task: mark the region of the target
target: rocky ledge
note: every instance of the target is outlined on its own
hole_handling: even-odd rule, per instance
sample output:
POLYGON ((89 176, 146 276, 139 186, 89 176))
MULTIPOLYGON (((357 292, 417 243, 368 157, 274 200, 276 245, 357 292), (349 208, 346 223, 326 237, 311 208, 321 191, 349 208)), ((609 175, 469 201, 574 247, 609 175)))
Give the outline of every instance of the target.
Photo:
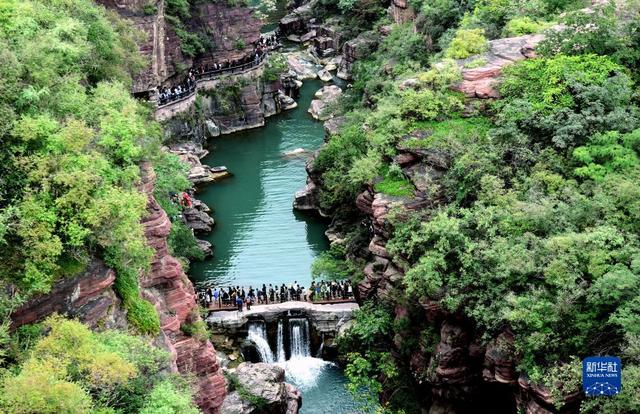
POLYGON ((201 144, 191 142, 175 144, 165 148, 166 151, 178 156, 181 161, 189 165, 190 169, 188 175, 189 180, 197 187, 216 182, 231 176, 231 173, 224 167, 212 167, 202 164, 201 159, 208 155, 210 151, 203 149, 201 144))
POLYGON ((284 382, 285 378, 285 370, 279 366, 263 363, 245 363, 240 364, 236 369, 227 371, 227 376, 230 390, 234 388, 226 397, 221 408, 221 414, 297 414, 302 404, 302 399, 300 391, 292 385, 284 382))

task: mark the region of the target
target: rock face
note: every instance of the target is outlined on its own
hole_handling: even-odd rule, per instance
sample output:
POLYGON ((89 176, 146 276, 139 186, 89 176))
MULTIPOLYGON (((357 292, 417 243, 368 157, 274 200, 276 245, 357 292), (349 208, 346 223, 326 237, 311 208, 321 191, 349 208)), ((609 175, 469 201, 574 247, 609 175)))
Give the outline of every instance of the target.
POLYGON ((494 40, 489 42, 490 47, 486 53, 474 56, 458 62, 462 69, 462 80, 454 89, 463 93, 468 98, 486 99, 491 98, 499 98, 499 93, 497 87, 502 70, 506 65, 535 56, 534 50, 536 45, 545 38, 543 35, 527 35, 523 36, 494 40), (487 62, 480 67, 471 69, 463 67, 467 63, 477 59, 481 59, 487 62))
POLYGON ((314 211, 324 217, 328 216, 321 210, 320 205, 318 189, 316 182, 319 178, 317 172, 314 168, 314 162, 318 152, 316 152, 307 160, 306 165, 307 176, 306 185, 301 189, 296 192, 294 197, 293 208, 300 211, 310 212, 314 211))
POLYGON ((308 111, 314 119, 321 120, 326 120, 332 117, 332 114, 329 110, 330 105, 335 104, 342 94, 342 89, 336 85, 328 85, 330 86, 325 86, 316 92, 315 96, 317 99, 312 100, 308 111))
POLYGON ((149 64, 145 70, 135 77, 133 87, 133 93, 144 93, 163 84, 169 79, 177 74, 180 66, 191 66, 192 60, 182 54, 180 46, 180 40, 165 17, 165 0, 151 2, 140 0, 96 0, 101 4, 110 9, 114 10, 144 34, 143 40, 140 44, 140 51, 143 56, 148 59, 149 64), (150 14, 145 13, 144 6, 150 3, 155 7, 155 11, 150 14))
POLYGON ((265 403, 263 407, 257 407, 250 401, 243 399, 241 393, 236 390, 227 395, 221 409, 221 414, 297 414, 302 404, 302 398, 300 392, 293 386, 284 382, 285 373, 284 369, 278 366, 264 363, 245 363, 240 364, 232 375, 236 375, 238 383, 245 392, 262 399, 265 403))
POLYGON ((342 58, 337 74, 339 78, 347 80, 351 79, 351 71, 354 63, 358 60, 363 58, 373 51, 377 46, 379 42, 379 35, 375 32, 369 31, 371 32, 364 32, 354 39, 348 41, 344 44, 342 58))
POLYGON ((126 316, 120 307, 120 300, 116 295, 112 288, 115 278, 115 271, 105 266, 99 259, 94 259, 89 265, 85 272, 73 278, 63 279, 55 283, 50 293, 38 296, 32 299, 13 312, 11 316, 12 324, 11 328, 14 329, 23 325, 37 322, 54 313, 80 319, 84 323, 95 329, 98 325, 111 329, 127 327, 126 316))
POLYGON ((172 364, 173 369, 185 375, 193 375, 196 381, 197 395, 196 403, 204 413, 218 413, 225 394, 225 382, 219 368, 215 351, 209 340, 202 341, 184 334, 179 327, 186 323, 192 323, 200 319, 197 309, 196 295, 193 286, 185 274, 179 261, 169 254, 167 240, 171 227, 171 221, 152 195, 155 181, 155 174, 149 164, 143 164, 141 190, 148 196, 147 217, 142 221, 148 245, 156 251, 150 271, 141 277, 140 282, 143 297, 155 305, 160 317, 162 336, 165 345, 173 355, 172 364))
POLYGON ((413 8, 408 4, 407 0, 392 0, 389 9, 389 14, 393 21, 397 24, 401 24, 415 20, 415 12, 413 8))
MULTIPOLYGON (((195 61, 181 53, 181 42, 165 15, 166 7, 166 0, 97 0, 97 2, 113 10, 132 23, 144 36, 140 48, 142 55, 150 61, 148 67, 134 79, 133 93, 144 93, 160 86, 164 86, 179 82, 180 68, 191 67, 195 61)), ((231 6, 226 2, 200 2, 192 12, 192 16, 188 23, 192 30, 205 32, 211 37, 213 48, 209 54, 196 60, 195 65, 232 60, 251 53, 252 45, 260 36, 260 21, 253 16, 251 8, 245 7, 231 6)))
POLYGON ((198 83, 198 93, 173 105, 161 108, 156 113, 156 119, 164 122, 166 136, 173 140, 203 143, 206 139, 243 130, 264 126, 266 118, 291 107, 288 101, 285 107, 281 103, 288 98, 282 98, 281 81, 269 82, 263 82, 261 78, 265 67, 261 66, 242 74, 234 75, 198 83), (199 104, 195 105, 197 96, 199 104))
POLYGON ((191 24, 198 28, 202 28, 210 36, 213 47, 210 51, 197 59, 196 65, 218 63, 234 60, 245 56, 253 52, 253 45, 260 37, 261 22, 254 14, 250 7, 236 6, 231 6, 229 2, 208 2, 197 2, 197 10, 193 17, 191 24))

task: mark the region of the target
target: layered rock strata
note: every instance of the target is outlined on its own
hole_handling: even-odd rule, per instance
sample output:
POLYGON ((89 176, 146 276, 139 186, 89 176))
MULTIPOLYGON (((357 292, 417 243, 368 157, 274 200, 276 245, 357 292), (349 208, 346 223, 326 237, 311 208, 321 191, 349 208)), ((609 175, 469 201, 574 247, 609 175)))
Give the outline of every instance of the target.
POLYGON ((181 82, 184 69, 202 64, 221 63, 234 60, 251 54, 253 50, 253 43, 259 39, 261 23, 254 16, 251 7, 233 6, 226 2, 198 2, 191 10, 191 18, 186 23, 188 30, 204 33, 209 37, 211 48, 207 53, 194 59, 183 54, 180 40, 166 15, 167 0, 97 0, 97 2, 113 10, 132 23, 142 34, 140 42, 140 53, 148 60, 148 65, 134 80, 133 93, 144 93, 163 86, 170 86, 181 82))
POLYGON ((193 323, 201 319, 197 309, 197 299, 193 286, 184 272, 179 261, 169 254, 167 242, 167 238, 171 229, 171 221, 152 195, 155 181, 155 174, 150 165, 145 163, 142 167, 142 183, 140 188, 148 196, 147 215, 142 221, 148 245, 156 251, 149 271, 140 278, 141 295, 154 305, 160 317, 162 336, 165 346, 171 351, 173 358, 172 365, 175 370, 185 375, 193 375, 196 382, 196 402, 204 413, 218 413, 225 394, 225 382, 220 370, 214 348, 209 341, 188 336, 179 328, 184 324, 193 323))

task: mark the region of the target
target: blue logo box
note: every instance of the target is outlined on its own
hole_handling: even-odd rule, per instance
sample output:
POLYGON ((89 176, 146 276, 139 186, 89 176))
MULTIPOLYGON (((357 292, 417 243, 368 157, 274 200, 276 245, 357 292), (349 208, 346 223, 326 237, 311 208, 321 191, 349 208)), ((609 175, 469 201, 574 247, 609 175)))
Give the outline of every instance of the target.
POLYGON ((582 363, 583 381, 583 390, 587 396, 611 396, 616 395, 621 391, 622 383, 621 370, 622 372, 622 366, 620 358, 608 356, 598 357, 600 356, 592 356, 584 359, 582 363))

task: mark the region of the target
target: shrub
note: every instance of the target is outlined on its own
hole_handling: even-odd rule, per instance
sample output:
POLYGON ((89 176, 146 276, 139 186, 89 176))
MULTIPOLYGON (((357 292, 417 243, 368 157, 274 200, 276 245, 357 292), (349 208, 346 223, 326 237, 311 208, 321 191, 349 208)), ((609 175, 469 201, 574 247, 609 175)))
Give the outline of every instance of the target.
POLYGON ((195 338, 201 341, 205 341, 209 339, 210 335, 207 327, 206 322, 202 321, 203 320, 199 320, 191 323, 183 323, 180 327, 181 331, 187 335, 195 338))
POLYGON ((405 178, 397 165, 392 165, 392 167, 383 171, 383 180, 374 184, 374 190, 378 192, 392 196, 401 197, 409 197, 414 194, 415 189, 413 185, 405 178))
POLYGON ((403 141, 401 145, 413 148, 440 148, 452 151, 461 151, 461 146, 473 143, 485 143, 490 129, 492 125, 488 119, 483 117, 473 117, 471 118, 456 118, 439 121, 429 121, 416 123, 412 126, 416 129, 425 131, 427 134, 426 138, 418 139, 414 138, 403 141))
POLYGON ((533 59, 509 66, 504 71, 504 80, 501 86, 502 101, 496 105, 500 112, 498 118, 499 132, 507 134, 502 139, 511 141, 511 146, 519 145, 518 152, 529 147, 516 144, 515 139, 526 137, 536 142, 552 143, 558 148, 572 148, 583 144, 586 138, 597 132, 612 130, 630 131, 636 125, 635 109, 629 106, 632 94, 632 83, 625 70, 609 58, 591 55, 560 56, 550 59, 533 59))
POLYGON ((514 37, 529 34, 537 33, 543 30, 547 27, 547 24, 541 23, 532 19, 532 18, 526 16, 522 17, 517 17, 510 20, 505 26, 503 30, 503 35, 506 37, 514 37))
POLYGON ((159 383, 153 388, 139 414, 197 414, 201 412, 195 405, 192 399, 188 384, 178 378, 174 379, 166 379, 159 383))
POLYGON ((624 47, 623 37, 619 34, 617 18, 615 12, 615 6, 609 5, 604 7, 595 7, 592 12, 576 11, 567 14, 561 21, 564 26, 563 30, 550 30, 545 33, 545 39, 538 45, 536 50, 543 56, 552 56, 558 54, 570 55, 587 54, 595 54, 602 55, 615 54, 624 47))
POLYGON ((145 15, 155 15, 157 12, 157 8, 155 4, 154 3, 156 2, 152 2, 143 5, 142 10, 145 15))
POLYGON ((465 59, 473 55, 483 53, 487 51, 489 47, 488 42, 484 35, 484 29, 459 29, 444 53, 445 57, 456 59, 465 59))
POLYGON ((273 82, 279 79, 281 74, 287 70, 287 64, 285 59, 283 55, 279 53, 274 53, 269 55, 268 59, 264 68, 262 78, 264 82, 273 82))

